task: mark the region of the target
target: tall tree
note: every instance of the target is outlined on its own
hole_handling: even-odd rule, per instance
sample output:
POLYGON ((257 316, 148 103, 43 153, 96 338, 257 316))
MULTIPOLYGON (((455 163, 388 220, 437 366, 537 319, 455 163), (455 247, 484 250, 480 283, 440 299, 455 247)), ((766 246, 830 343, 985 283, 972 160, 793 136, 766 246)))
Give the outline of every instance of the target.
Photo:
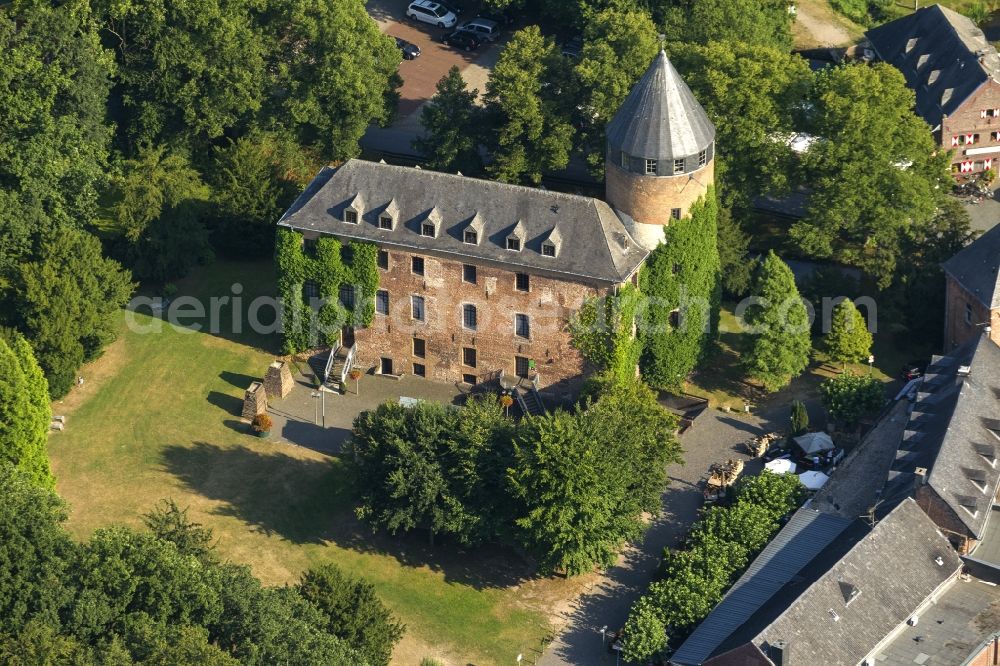
POLYGON ((568 163, 574 127, 557 112, 560 91, 547 89, 546 72, 563 59, 553 41, 543 36, 537 26, 530 26, 517 32, 505 47, 487 82, 486 103, 495 131, 494 163, 488 169, 497 180, 516 183, 524 180, 538 184, 544 171, 564 168, 568 163))
POLYGON ((95 5, 102 20, 106 44, 113 49, 119 67, 112 108, 122 130, 121 144, 131 156, 141 145, 169 143, 202 153, 207 144, 230 130, 243 126, 259 108, 265 91, 265 39, 252 20, 254 4, 248 0, 211 0, 120 2, 116 0, 96 0, 95 5))
POLYGON ((16 332, 8 336, 9 342, 0 337, 0 420, 0 459, 10 463, 24 471, 32 481, 46 488, 52 488, 54 484, 46 448, 51 414, 47 383, 28 342, 16 332))
POLYGON ((100 242, 89 233, 66 227, 41 243, 37 259, 21 266, 13 291, 19 306, 16 316, 10 321, 30 342, 48 381, 50 394, 53 398, 64 396, 74 381, 77 369, 85 361, 95 358, 115 336, 114 316, 130 297, 135 285, 131 283, 130 276, 117 262, 102 257, 100 242))
POLYGON ((482 168, 482 161, 478 153, 483 111, 476 104, 478 89, 468 90, 458 67, 454 65, 437 84, 435 95, 422 107, 420 119, 425 135, 414 140, 413 147, 426 157, 428 167, 441 171, 462 171, 466 173, 478 173, 482 168))
POLYGON ((327 564, 304 573, 297 588, 302 597, 317 606, 329 620, 327 631, 343 640, 366 659, 369 666, 389 666, 394 646, 402 637, 404 628, 376 595, 374 586, 365 580, 351 578, 335 565, 327 564))
POLYGON ((665 10, 667 37, 669 41, 691 42, 703 44, 713 41, 730 44, 744 44, 774 47, 787 53, 792 47, 791 28, 793 18, 788 9, 788 3, 783 0, 760 0, 750 3, 734 0, 689 0, 685 2, 666 2, 660 0, 659 5, 674 4, 675 6, 665 10))
POLYGON ((833 309, 831 327, 824 340, 828 353, 833 360, 841 363, 858 362, 867 359, 871 351, 873 340, 864 317, 859 311, 851 299, 845 298, 833 309))
POLYGON ((101 45, 87 0, 54 3, 31 0, 0 6, 0 297, 12 278, 18 264, 32 254, 39 234, 60 224, 82 225, 95 218, 98 196, 105 180, 107 155, 111 131, 104 119, 113 61, 101 45))
POLYGON ((585 24, 583 50, 574 71, 578 81, 581 108, 578 121, 584 129, 580 143, 592 172, 603 175, 605 145, 605 128, 633 86, 648 67, 657 52, 657 30, 647 12, 635 6, 615 7, 596 12, 585 24))
POLYGON ((268 56, 268 68, 273 78, 271 85, 281 92, 272 96, 267 103, 268 124, 291 130, 303 145, 314 146, 323 160, 341 160, 356 156, 360 151, 359 140, 371 123, 388 123, 393 118, 398 97, 395 90, 401 83, 397 73, 399 51, 392 38, 380 32, 377 24, 358 0, 275 0, 268 4, 264 17, 267 38, 273 46, 268 56))
POLYGON ((890 284, 900 255, 901 243, 911 225, 926 223, 935 213, 938 192, 946 192, 950 181, 948 152, 936 151, 926 123, 914 113, 914 94, 897 68, 885 63, 841 66, 818 73, 812 95, 813 130, 819 140, 810 147, 805 159, 813 192, 807 217, 792 227, 791 234, 801 250, 812 257, 829 258, 863 269, 883 289, 890 284))
MULTIPOLYGON (((785 193, 789 188, 794 167, 792 154, 785 141, 794 131, 796 110, 801 108, 808 94, 812 76, 805 59, 782 48, 739 41, 713 41, 706 44, 679 43, 669 47, 672 60, 716 126, 716 175, 724 207, 735 207, 738 213, 749 210, 755 198, 764 193, 785 193)), ((750 6, 739 3, 747 11, 753 11, 750 6)))
POLYGON ((738 299, 743 297, 748 290, 756 261, 749 256, 750 235, 745 231, 730 209, 720 207, 717 226, 717 245, 720 263, 721 285, 724 294, 729 298, 738 299))
POLYGON ((720 295, 719 254, 717 243, 717 225, 718 207, 714 188, 710 188, 706 196, 692 207, 689 217, 671 223, 665 230, 665 241, 652 252, 640 276, 640 287, 647 300, 646 311, 640 315, 639 328, 643 346, 640 368, 647 382, 654 386, 677 389, 707 350, 712 340, 712 324, 717 316, 720 295))
POLYGON ((761 382, 767 391, 772 392, 784 387, 808 366, 811 348, 810 325, 808 312, 795 284, 794 276, 789 268, 773 251, 769 252, 757 272, 751 292, 757 301, 744 312, 744 321, 752 327, 753 336, 751 349, 744 358, 744 367, 750 377, 761 382))

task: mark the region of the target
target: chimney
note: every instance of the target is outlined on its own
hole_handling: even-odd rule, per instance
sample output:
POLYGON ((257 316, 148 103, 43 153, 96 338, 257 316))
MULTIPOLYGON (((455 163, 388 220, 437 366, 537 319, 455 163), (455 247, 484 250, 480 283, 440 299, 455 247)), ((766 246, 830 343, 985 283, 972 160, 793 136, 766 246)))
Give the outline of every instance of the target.
POLYGON ((914 469, 915 481, 915 486, 919 486, 926 485, 927 481, 928 472, 927 468, 923 467, 918 467, 914 469))
POLYGON ((791 663, 790 647, 787 641, 780 640, 774 642, 770 647, 768 651, 768 656, 775 666, 789 666, 791 663))

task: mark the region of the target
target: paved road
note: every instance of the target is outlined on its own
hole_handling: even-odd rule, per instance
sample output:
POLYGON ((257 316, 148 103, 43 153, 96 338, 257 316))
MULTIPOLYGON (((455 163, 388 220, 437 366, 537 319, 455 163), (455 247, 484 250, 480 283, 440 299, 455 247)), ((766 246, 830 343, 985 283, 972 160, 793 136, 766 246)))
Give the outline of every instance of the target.
MULTIPOLYGON (((614 663, 614 656, 601 647, 601 627, 606 625, 611 631, 621 627, 634 600, 646 590, 665 547, 678 546, 702 505, 702 494, 698 484, 712 463, 732 457, 747 459, 740 444, 753 435, 774 429, 787 418, 785 406, 776 413, 761 417, 729 414, 714 410, 704 413, 683 439, 685 465, 671 469, 671 483, 663 497, 663 515, 653 523, 643 543, 628 550, 616 566, 607 571, 600 581, 584 594, 565 618, 566 626, 537 662, 539 666, 601 666, 614 663)), ((750 462, 747 471, 754 472, 760 463, 750 462)))

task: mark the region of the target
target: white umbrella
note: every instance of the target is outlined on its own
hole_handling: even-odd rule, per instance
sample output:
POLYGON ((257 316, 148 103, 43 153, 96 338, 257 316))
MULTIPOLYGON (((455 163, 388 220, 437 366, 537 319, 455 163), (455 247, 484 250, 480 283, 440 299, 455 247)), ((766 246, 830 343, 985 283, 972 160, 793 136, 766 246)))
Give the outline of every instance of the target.
POLYGON ((833 441, 827 433, 821 432, 813 432, 794 438, 795 443, 807 454, 811 455, 824 451, 831 450, 835 448, 833 441))
POLYGON ((765 469, 773 473, 778 474, 794 473, 796 470, 796 464, 791 460, 787 458, 778 458, 765 464, 765 469))
POLYGON ((828 480, 830 476, 818 471, 812 470, 798 475, 799 479, 808 490, 818 490, 822 488, 828 480))

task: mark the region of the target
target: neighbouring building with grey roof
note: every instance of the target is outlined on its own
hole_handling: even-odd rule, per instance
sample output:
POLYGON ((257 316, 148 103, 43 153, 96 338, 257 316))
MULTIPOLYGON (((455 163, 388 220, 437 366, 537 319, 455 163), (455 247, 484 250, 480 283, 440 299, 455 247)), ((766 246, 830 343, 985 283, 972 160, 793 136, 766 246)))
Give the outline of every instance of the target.
POLYGON ((1000 226, 995 226, 943 264, 946 280, 946 300, 944 338, 946 350, 953 350, 966 342, 979 336, 985 327, 989 327, 992 340, 1000 345, 1000 226))
POLYGON ((1000 447, 1000 348, 984 334, 948 356, 934 357, 919 385, 914 389, 911 413, 881 495, 888 502, 911 495, 962 555, 973 554, 990 529, 998 528, 990 519, 1000 483, 1000 468, 996 463, 1000 447))
POLYGON ((961 173, 981 172, 996 166, 1000 151, 1000 56, 973 21, 939 4, 921 8, 909 15, 869 30, 866 34, 878 57, 899 69, 916 96, 916 111, 930 126, 940 147, 953 151, 953 171, 961 173))
POLYGON ((720 603, 669 660, 676 665, 746 666, 750 665, 809 666, 820 663, 832 666, 875 665, 875 656, 956 582, 963 563, 931 520, 908 497, 872 525, 863 519, 847 519, 806 508, 800 509, 751 565, 720 603))
MULTIPOLYGON (((403 373, 470 384, 501 375, 528 380, 533 386, 553 390, 577 379, 584 370, 583 359, 572 345, 566 325, 587 298, 614 293, 623 285, 634 281, 650 250, 664 239, 664 224, 686 215, 695 201, 706 194, 713 178, 714 128, 663 52, 659 53, 609 125, 607 201, 421 169, 355 160, 322 170, 279 221, 279 227, 299 233, 306 252, 314 252, 319 238, 332 237, 344 244, 372 244, 378 247, 379 281, 372 324, 343 326, 332 357, 388 375, 403 373)), ((302 278, 303 299, 339 296, 322 293, 322 280, 302 278)), ((355 289, 341 285, 339 297, 349 311, 357 296, 355 289)))

